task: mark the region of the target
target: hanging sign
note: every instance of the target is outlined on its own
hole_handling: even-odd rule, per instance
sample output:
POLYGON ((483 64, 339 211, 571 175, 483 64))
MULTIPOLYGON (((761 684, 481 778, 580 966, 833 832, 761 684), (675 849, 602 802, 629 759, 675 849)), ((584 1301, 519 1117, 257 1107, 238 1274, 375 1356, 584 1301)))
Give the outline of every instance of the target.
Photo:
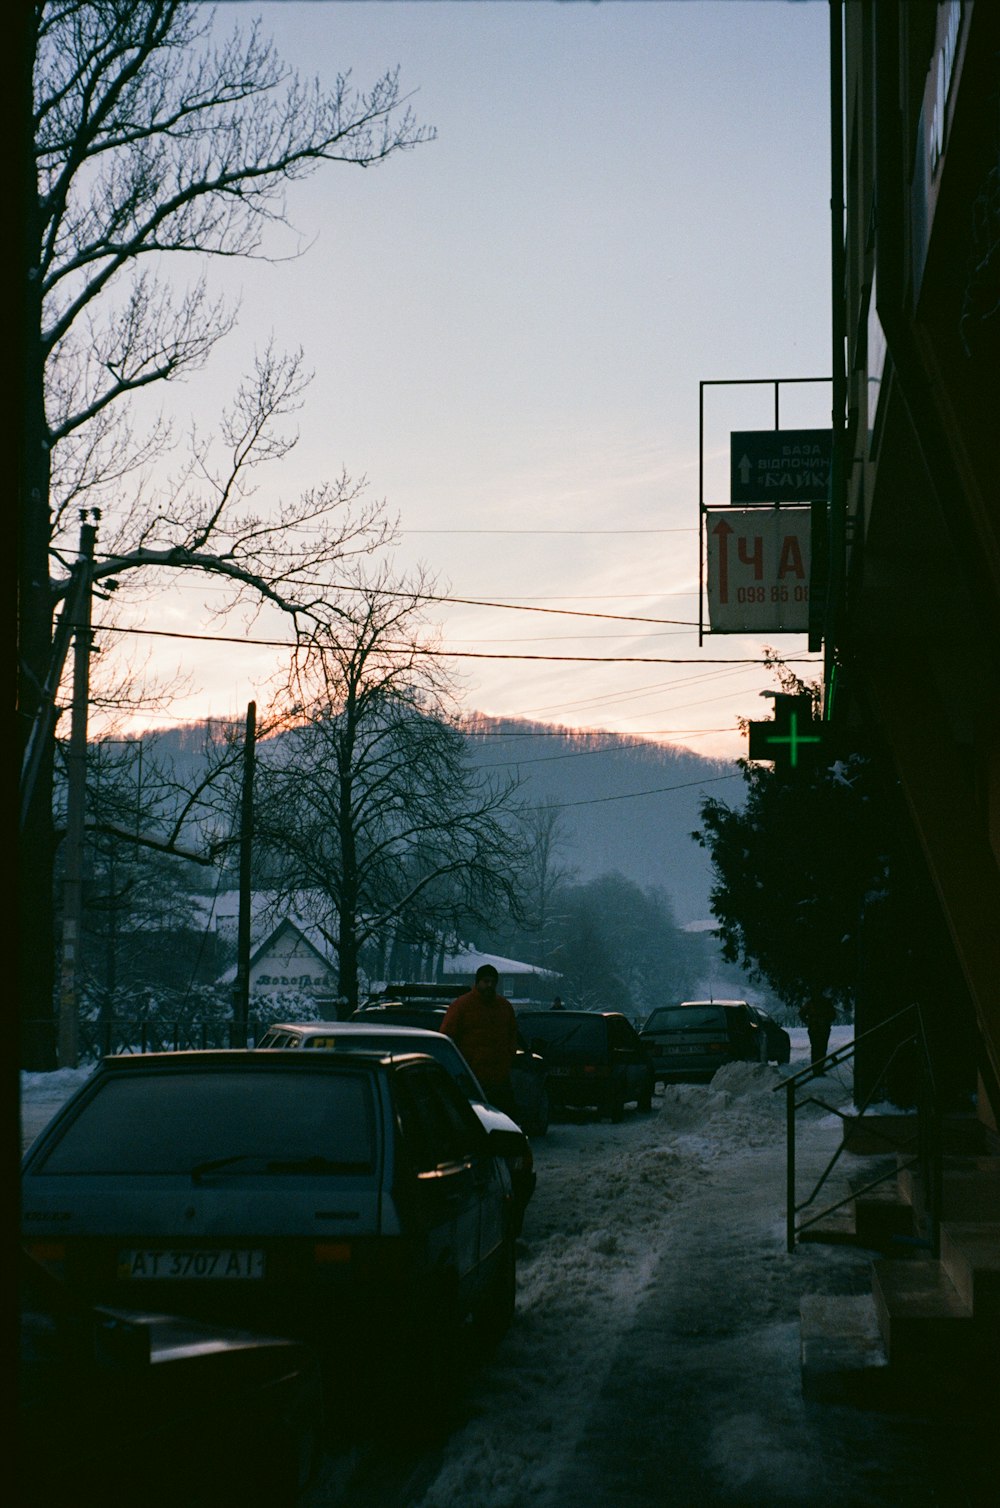
POLYGON ((733 505, 795 503, 826 500, 828 493, 831 460, 832 430, 801 430, 779 429, 769 431, 731 432, 731 477, 730 500, 733 505))
POLYGON ((708 607, 711 633, 806 633, 809 627, 810 537, 810 507, 791 507, 769 510, 728 508, 706 510, 708 607))

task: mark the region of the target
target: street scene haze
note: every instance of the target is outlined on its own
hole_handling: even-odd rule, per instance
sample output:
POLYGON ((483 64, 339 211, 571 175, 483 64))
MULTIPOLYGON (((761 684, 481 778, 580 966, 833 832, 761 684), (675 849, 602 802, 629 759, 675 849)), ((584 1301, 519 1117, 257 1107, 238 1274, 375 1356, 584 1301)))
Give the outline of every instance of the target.
POLYGON ((660 1504, 993 1507, 1000 1380, 1000 530, 993 443, 1000 350, 1000 9, 981 0, 229 0, 45 0, 10 19, 15 225, 11 337, 17 494, 18 1024, 12 1080, 20 1154, 18 1472, 26 1508, 68 1501, 154 1508, 642 1508, 660 1504))

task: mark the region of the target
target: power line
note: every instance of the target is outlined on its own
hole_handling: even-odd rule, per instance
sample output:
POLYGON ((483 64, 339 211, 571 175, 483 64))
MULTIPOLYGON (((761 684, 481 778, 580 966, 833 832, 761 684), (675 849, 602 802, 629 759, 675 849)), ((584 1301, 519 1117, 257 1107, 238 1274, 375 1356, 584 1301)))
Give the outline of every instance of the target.
POLYGON ((557 536, 624 535, 635 535, 685 533, 693 534, 699 532, 692 526, 667 528, 564 529, 542 528, 401 528, 397 531, 401 534, 465 535, 553 535, 557 536))
MULTIPOLYGON (((515 598, 505 602, 479 599, 464 599, 442 594, 381 590, 381 596, 411 599, 415 602, 435 602, 450 605, 464 605, 481 606, 499 610, 521 611, 683 627, 698 627, 698 620, 676 620, 651 617, 529 605, 540 602, 575 600, 596 601, 660 600, 667 597, 697 597, 698 592, 696 588, 686 591, 633 594, 587 594, 576 596, 569 594, 559 594, 555 596, 515 598)), ((333 585, 329 590, 357 592, 365 589, 348 583, 333 585)), ((105 554, 103 558, 107 560, 117 559, 114 555, 105 554)), ((219 591, 227 589, 219 584, 219 591)))
POLYGON ((654 794, 659 794, 721 781, 742 778, 741 771, 735 771, 731 774, 700 780, 686 782, 675 785, 636 792, 562 803, 550 803, 531 809, 538 810, 566 809, 574 807, 587 806, 637 798, 654 794))
MULTIPOLYGON (((429 658, 458 658, 534 662, 622 664, 720 664, 759 665, 763 663, 763 656, 741 657, 693 657, 534 655, 428 649, 406 646, 407 653, 429 658)), ((209 643, 222 643, 288 650, 296 648, 295 642, 232 636, 198 634, 187 632, 98 624, 93 631, 209 643)), ((783 664, 817 664, 819 659, 815 657, 784 657, 783 664)), ((386 645, 386 653, 392 653, 394 646, 386 645)))

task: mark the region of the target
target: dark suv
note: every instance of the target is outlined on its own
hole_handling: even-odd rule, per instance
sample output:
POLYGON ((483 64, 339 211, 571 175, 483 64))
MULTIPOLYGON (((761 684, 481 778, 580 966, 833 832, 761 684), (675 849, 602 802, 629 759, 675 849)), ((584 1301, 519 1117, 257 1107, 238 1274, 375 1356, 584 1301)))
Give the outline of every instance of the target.
POLYGON ((762 1010, 739 1000, 702 1000, 655 1008, 643 1025, 640 1036, 651 1050, 656 1080, 664 1082, 710 1079, 722 1065, 736 1061, 788 1063, 790 1053, 790 1040, 787 1033, 762 1010))
POLYGON ((517 1013, 520 1030, 532 1049, 543 1057, 548 1073, 550 1103, 563 1107, 595 1107, 601 1114, 619 1122, 628 1103, 634 1100, 641 1111, 651 1110, 655 1079, 650 1056, 632 1025, 618 1012, 530 1010, 517 1013))

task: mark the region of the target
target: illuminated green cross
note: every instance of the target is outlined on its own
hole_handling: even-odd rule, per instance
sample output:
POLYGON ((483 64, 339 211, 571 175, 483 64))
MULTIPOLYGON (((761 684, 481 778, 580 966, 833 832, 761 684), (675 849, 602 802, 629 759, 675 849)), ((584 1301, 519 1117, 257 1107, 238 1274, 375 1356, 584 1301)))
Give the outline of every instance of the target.
POLYGON ((806 764, 810 754, 818 754, 824 741, 824 729, 811 718, 812 704, 809 696, 776 695, 774 699, 776 716, 772 722, 752 722, 749 726, 749 756, 751 760, 774 762, 776 768, 798 769, 806 764))
MULTIPOLYGON (((789 763, 793 769, 798 766, 799 745, 821 744, 822 740, 820 733, 811 734, 804 732, 800 733, 798 727, 798 713, 793 710, 789 718, 789 730, 787 734, 772 733, 763 740, 769 745, 788 745, 789 763)), ((806 727, 812 726, 811 720, 807 720, 806 727)))

